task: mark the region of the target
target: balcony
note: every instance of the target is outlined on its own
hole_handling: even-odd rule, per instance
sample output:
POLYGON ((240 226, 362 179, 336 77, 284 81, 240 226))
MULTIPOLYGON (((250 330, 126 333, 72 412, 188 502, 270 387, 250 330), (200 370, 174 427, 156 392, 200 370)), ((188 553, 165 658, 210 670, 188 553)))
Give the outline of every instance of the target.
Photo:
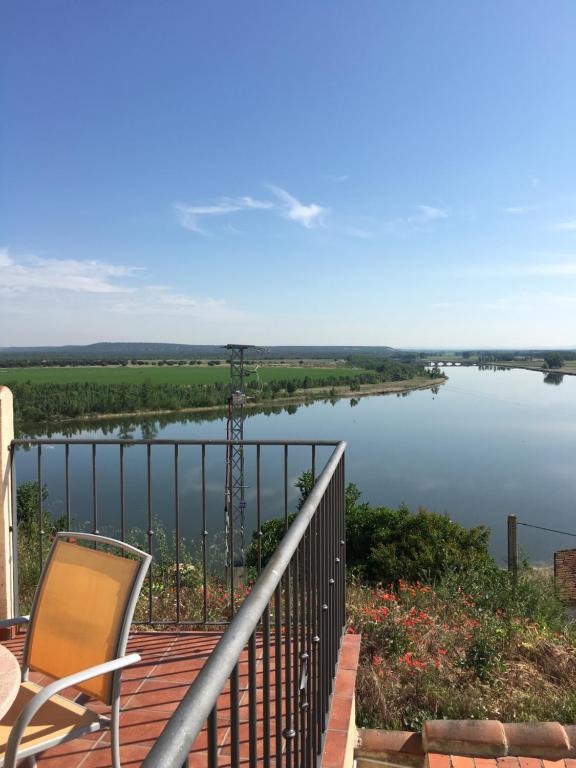
MULTIPOLYGON (((139 652, 143 661, 124 673, 121 694, 121 738, 123 765, 213 768, 220 766, 342 766, 346 757, 351 766, 352 741, 349 732, 353 708, 353 676, 358 654, 358 640, 343 635, 345 620, 344 443, 263 441, 230 442, 193 440, 12 440, 6 402, 0 400, 0 440, 8 450, 0 513, 11 530, 0 556, 6 587, 2 615, 24 612, 30 599, 30 574, 40 570, 49 543, 55 505, 65 529, 100 532, 140 544, 155 558, 140 600, 128 650, 139 652), (18 542, 18 487, 25 483, 35 491, 33 536, 24 550, 18 542), (304 504, 298 504, 293 478, 306 469, 311 484, 304 504), (235 487, 229 470, 225 484, 223 468, 239 460, 244 464, 245 488, 235 487), (279 544, 271 551, 269 517, 278 518, 279 544), (250 515, 237 514, 250 507, 250 515)), ((41 766, 110 766, 109 735, 105 732, 48 750, 37 763, 41 766)), ((3 642, 17 655, 22 652, 23 634, 3 642)))

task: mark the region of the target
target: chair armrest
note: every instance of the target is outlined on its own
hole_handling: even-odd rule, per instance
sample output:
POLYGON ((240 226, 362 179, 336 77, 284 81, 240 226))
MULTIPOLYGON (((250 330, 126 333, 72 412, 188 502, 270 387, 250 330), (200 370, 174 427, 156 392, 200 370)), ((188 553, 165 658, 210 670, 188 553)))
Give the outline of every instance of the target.
POLYGON ((13 725, 7 744, 4 764, 4 768, 15 768, 18 757, 18 748, 22 737, 29 723, 36 713, 52 696, 69 687, 74 687, 80 683, 103 674, 113 672, 135 663, 141 660, 140 654, 133 653, 126 656, 103 663, 64 677, 51 683, 38 692, 24 708, 13 725))
POLYGON ((9 619, 0 620, 0 629, 23 624, 28 623, 30 618, 28 614, 27 616, 22 616, 16 617, 9 619))

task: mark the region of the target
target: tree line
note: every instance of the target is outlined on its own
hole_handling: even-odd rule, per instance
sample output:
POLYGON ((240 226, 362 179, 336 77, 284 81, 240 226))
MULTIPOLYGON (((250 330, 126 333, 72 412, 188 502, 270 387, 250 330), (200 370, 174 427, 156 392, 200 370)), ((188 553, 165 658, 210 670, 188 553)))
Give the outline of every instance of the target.
MULTIPOLYGON (((63 418, 74 418, 91 415, 114 414, 155 411, 174 411, 185 409, 227 405, 230 385, 227 381, 198 384, 155 383, 149 379, 136 383, 103 383, 97 382, 40 383, 8 381, 3 382, 13 391, 15 418, 21 422, 35 422, 63 418)), ((264 382, 253 380, 248 381, 246 387, 250 402, 265 403, 293 394, 297 391, 318 388, 331 388, 331 394, 337 394, 337 387, 347 386, 355 389, 364 384, 376 384, 380 382, 406 380, 421 375, 427 375, 433 378, 440 375, 437 371, 427 373, 423 367, 387 360, 351 358, 349 362, 355 367, 363 367, 363 372, 352 372, 347 376, 335 376, 328 373, 320 378, 305 376, 299 379, 281 379, 264 382)))
MULTIPOLYGON (((205 361, 198 359, 160 359, 156 360, 142 359, 114 358, 60 358, 50 359, 28 358, 0 358, 0 367, 7 368, 21 368, 38 367, 42 368, 63 367, 89 367, 93 366, 104 367, 125 367, 129 365, 136 366, 167 366, 200 365, 205 361)), ((225 360, 207 360, 209 366, 225 364, 225 360)))
MULTIPOLYGON (((218 382, 202 385, 192 385, 157 383, 146 380, 141 383, 53 383, 5 382, 14 394, 15 418, 22 421, 39 421, 57 418, 73 418, 88 415, 153 411, 172 411, 189 408, 216 406, 226 406, 229 394, 228 382, 218 382)), ((251 402, 266 402, 287 394, 293 394, 296 390, 323 387, 351 386, 376 382, 380 380, 377 374, 368 373, 346 377, 327 376, 319 379, 304 377, 300 381, 282 380, 267 382, 259 386, 253 381, 247 386, 251 402)))

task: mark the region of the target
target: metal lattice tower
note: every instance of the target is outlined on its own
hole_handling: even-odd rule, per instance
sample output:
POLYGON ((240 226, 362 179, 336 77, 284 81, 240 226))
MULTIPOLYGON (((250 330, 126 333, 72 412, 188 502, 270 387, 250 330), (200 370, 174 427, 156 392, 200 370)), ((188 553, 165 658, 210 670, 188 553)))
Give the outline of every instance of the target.
POLYGON ((246 400, 244 385, 245 377, 253 371, 246 371, 244 354, 247 349, 255 349, 254 345, 227 344, 226 349, 230 350, 230 384, 228 406, 227 439, 230 443, 227 447, 226 464, 225 514, 226 568, 244 566, 245 544, 245 507, 244 448, 240 443, 244 437, 244 407, 246 400))

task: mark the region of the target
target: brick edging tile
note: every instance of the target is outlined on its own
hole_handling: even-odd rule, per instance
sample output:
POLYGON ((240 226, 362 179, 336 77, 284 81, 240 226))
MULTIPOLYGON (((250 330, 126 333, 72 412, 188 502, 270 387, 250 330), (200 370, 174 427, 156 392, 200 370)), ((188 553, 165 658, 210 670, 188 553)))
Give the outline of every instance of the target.
POLYGON ((502 723, 496 720, 433 720, 424 722, 422 735, 424 751, 427 753, 470 756, 482 758, 501 758, 509 756, 530 757, 554 760, 576 757, 576 726, 564 726, 555 722, 502 723))
POLYGON ((345 768, 346 759, 352 748, 349 743, 350 733, 350 724, 354 716, 355 684, 359 659, 361 635, 343 635, 339 652, 338 665, 334 682, 334 688, 324 746, 321 759, 321 768, 345 768))

